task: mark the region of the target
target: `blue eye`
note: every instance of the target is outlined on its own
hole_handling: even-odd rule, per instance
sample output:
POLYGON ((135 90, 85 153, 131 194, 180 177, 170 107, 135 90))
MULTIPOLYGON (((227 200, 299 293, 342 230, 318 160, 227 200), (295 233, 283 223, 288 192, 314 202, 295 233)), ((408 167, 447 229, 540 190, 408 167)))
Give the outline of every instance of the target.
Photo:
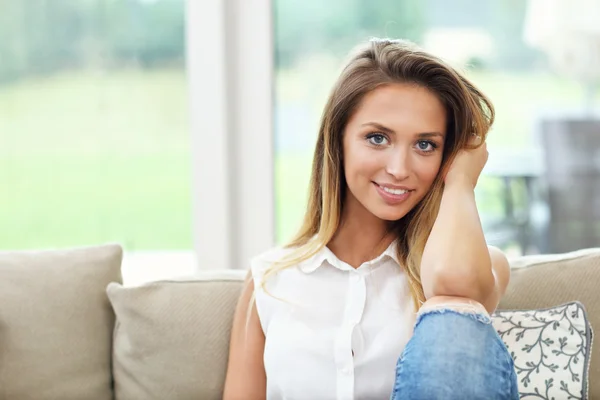
POLYGON ((386 143, 388 139, 382 134, 376 134, 370 134, 367 136, 367 140, 372 144, 376 146, 380 146, 386 144, 386 143))
POLYGON ((426 152, 430 152, 434 151, 437 147, 438 146, 434 143, 430 141, 425 140, 421 140, 417 142, 417 146, 420 151, 426 152))

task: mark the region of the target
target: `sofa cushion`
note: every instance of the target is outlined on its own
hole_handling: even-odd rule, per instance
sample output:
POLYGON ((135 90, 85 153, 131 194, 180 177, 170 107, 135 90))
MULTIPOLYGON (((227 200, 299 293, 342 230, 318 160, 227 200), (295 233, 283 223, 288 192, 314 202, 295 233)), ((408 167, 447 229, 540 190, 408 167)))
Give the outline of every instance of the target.
POLYGON ((493 325, 504 342, 514 361, 521 398, 567 398, 588 399, 588 373, 592 335, 585 309, 580 302, 572 302, 545 309, 533 310, 508 310, 496 312, 492 317, 493 325))
POLYGON ((226 370, 231 324, 236 303, 240 293, 245 271, 233 271, 209 272, 187 280, 153 282, 134 287, 127 287, 117 284, 109 285, 107 292, 116 314, 117 320, 114 336, 113 370, 116 400, 189 399, 221 399, 226 370))
MULTIPOLYGON (((554 255, 528 256, 517 258, 511 261, 512 272, 511 279, 507 292, 500 303, 499 310, 514 309, 518 310, 547 308, 576 300, 581 302, 586 310, 593 330, 597 330, 600 325, 600 292, 597 285, 600 280, 600 249, 586 249, 569 253, 554 255)), ((591 364, 589 372, 589 390, 590 398, 600 398, 600 349, 596 345, 592 350, 591 364)))
POLYGON ((120 281, 120 271, 122 251, 116 244, 96 247, 62 250, 7 252, 0 252, 0 399, 14 399, 109 400, 113 398, 111 375, 111 347, 114 317, 105 292, 106 285, 113 281, 120 281))

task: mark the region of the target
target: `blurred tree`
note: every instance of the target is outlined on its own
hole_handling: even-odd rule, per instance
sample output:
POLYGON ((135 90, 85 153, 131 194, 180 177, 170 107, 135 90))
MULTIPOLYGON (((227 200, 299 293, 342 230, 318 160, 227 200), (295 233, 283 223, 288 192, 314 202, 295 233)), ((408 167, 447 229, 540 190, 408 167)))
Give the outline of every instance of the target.
POLYGON ((84 31, 83 21, 85 1, 77 2, 70 0, 31 0, 26 2, 11 0, 0 0, 0 80, 13 80, 23 75, 50 72, 60 68, 77 66, 80 62, 79 51, 77 44, 84 31))
POLYGON ((360 9, 360 27, 367 32, 372 35, 380 37, 401 38, 417 42, 420 42, 424 29, 424 17, 423 2, 419 0, 379 0, 375 2, 368 0, 359 0, 358 8, 360 9))
POLYGON ((183 62, 185 49, 185 0, 169 0, 155 1, 123 0, 116 2, 112 0, 105 8, 106 19, 103 29, 103 36, 106 37, 109 53, 117 60, 124 62, 134 61, 146 67, 150 67, 162 63, 183 62))
POLYGON ((329 52, 335 55, 344 54, 360 41, 365 40, 372 36, 402 38, 419 41, 424 30, 423 19, 423 2, 416 0, 330 0, 326 2, 319 0, 274 0, 275 13, 276 60, 279 67, 284 67, 294 63, 303 55, 310 53, 329 52))
POLYGON ((26 75, 51 73, 64 68, 96 67, 105 68, 134 62, 148 67, 163 63, 183 63, 184 53, 185 0, 0 0, 0 82, 14 80, 26 75))
POLYGON ((507 69, 527 69, 532 67, 536 61, 542 56, 539 51, 531 48, 525 44, 523 40, 525 17, 527 2, 522 0, 501 0, 491 2, 493 9, 493 17, 488 26, 490 27, 495 41, 497 53, 496 62, 496 66, 507 69))
POLYGON ((25 54, 20 50, 24 48, 22 43, 24 39, 20 34, 20 29, 18 16, 20 6, 19 2, 4 0, 0 0, 0 81, 5 80, 14 79, 25 63, 25 54))
POLYGON ((297 61, 302 55, 327 51, 337 53, 344 51, 353 40, 358 28, 357 8, 354 3, 358 0, 330 0, 326 2, 319 0, 274 0, 275 17, 275 50, 276 66, 283 67, 292 64, 297 61))
POLYGON ((523 33, 525 14, 527 2, 522 0, 498 0, 492 1, 470 0, 426 0, 426 25, 430 28, 476 28, 488 33, 492 38, 494 46, 494 57, 485 61, 485 67, 509 69, 524 69, 531 68, 535 60, 539 57, 539 53, 527 47, 523 40, 523 33))
MULTIPOLYGON (((132 63, 146 67, 167 63, 183 63, 185 48, 185 0, 0 0, 0 81, 13 80, 28 74, 51 73, 62 68, 97 67, 103 68, 116 67, 132 63)), ((437 0, 273 0, 275 15, 275 55, 278 68, 295 63, 305 54, 322 52, 338 56, 344 54, 358 42, 372 36, 406 38, 420 43, 426 27, 430 25, 469 25, 491 30, 496 44, 497 56, 494 62, 505 68, 524 68, 530 66, 538 55, 523 44, 522 38, 525 4, 522 0, 502 0, 491 2, 487 6, 469 7, 470 0, 441 1, 437 0), (480 9, 476 18, 465 11, 480 9), (470 19, 457 21, 468 14, 470 19)))

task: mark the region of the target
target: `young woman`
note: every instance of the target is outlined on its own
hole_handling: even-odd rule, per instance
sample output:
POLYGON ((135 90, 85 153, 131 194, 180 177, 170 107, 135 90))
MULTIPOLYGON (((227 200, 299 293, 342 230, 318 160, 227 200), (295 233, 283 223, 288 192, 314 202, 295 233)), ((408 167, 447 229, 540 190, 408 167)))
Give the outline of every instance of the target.
POLYGON ((281 399, 446 399, 518 399, 516 376, 511 356, 490 323, 489 313, 494 311, 509 281, 509 265, 503 253, 486 245, 473 192, 487 157, 485 138, 494 118, 493 105, 476 87, 454 69, 408 42, 376 39, 359 48, 345 68, 334 87, 324 111, 313 162, 309 202, 304 222, 296 238, 289 245, 266 252, 254 259, 234 319, 224 398, 228 400, 281 399))

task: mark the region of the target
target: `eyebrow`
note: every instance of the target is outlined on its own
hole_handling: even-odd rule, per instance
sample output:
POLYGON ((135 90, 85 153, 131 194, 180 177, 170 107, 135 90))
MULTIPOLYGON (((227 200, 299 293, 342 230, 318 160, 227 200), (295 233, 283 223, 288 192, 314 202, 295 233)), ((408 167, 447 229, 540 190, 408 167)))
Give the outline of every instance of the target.
MULTIPOLYGON (((397 134, 393 130, 387 127, 376 122, 368 122, 361 125, 362 127, 369 126, 370 126, 385 133, 392 134, 397 134)), ((440 132, 423 132, 418 134, 418 137, 422 138, 426 138, 439 137, 444 138, 444 134, 440 132)))

